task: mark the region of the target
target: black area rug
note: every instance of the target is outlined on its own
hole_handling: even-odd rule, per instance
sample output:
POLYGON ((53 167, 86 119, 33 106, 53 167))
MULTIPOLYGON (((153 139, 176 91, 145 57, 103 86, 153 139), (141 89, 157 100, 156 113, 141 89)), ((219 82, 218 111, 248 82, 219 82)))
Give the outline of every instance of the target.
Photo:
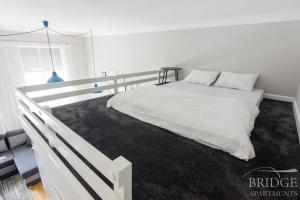
MULTIPOLYGON (((133 163, 133 199, 140 200, 156 199, 161 200, 202 200, 231 199, 235 200, 246 199, 299 199, 300 193, 299 186, 295 187, 286 184, 282 187, 250 187, 250 178, 279 178, 288 181, 296 179, 296 184, 300 185, 300 172, 280 173, 255 171, 243 177, 243 175, 253 169, 260 167, 271 167, 277 170, 295 169, 300 170, 300 145, 298 139, 293 112, 292 103, 264 99, 261 104, 259 116, 256 120, 255 127, 252 133, 251 139, 255 149, 256 157, 248 162, 240 160, 226 153, 198 143, 192 140, 181 137, 161 128, 140 121, 110 108, 105 108, 108 97, 104 97, 55 108, 53 112, 55 116, 98 149, 112 159, 116 158, 121 155, 133 163)), ((262 183, 266 186, 266 182, 262 183)))

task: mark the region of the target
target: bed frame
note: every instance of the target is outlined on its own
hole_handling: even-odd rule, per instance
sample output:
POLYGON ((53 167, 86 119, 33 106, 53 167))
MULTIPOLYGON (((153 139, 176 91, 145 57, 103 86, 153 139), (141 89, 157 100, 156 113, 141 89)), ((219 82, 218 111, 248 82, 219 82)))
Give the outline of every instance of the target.
POLYGON ((106 155, 99 151, 51 114, 51 110, 40 105, 40 103, 64 98, 78 96, 100 91, 111 90, 115 93, 118 93, 119 88, 148 82, 161 81, 160 71, 152 71, 86 79, 47 84, 28 86, 17 88, 15 92, 20 113, 19 117, 23 128, 28 134, 32 141, 42 181, 45 189, 48 194, 49 199, 53 200, 60 199, 79 199, 132 200, 132 163, 121 156, 113 160, 109 159, 106 155), (33 92, 42 91, 60 88, 88 85, 89 83, 89 88, 42 96, 31 98, 27 95, 33 92), (98 87, 92 87, 95 82, 100 83, 104 82, 108 84, 98 87))

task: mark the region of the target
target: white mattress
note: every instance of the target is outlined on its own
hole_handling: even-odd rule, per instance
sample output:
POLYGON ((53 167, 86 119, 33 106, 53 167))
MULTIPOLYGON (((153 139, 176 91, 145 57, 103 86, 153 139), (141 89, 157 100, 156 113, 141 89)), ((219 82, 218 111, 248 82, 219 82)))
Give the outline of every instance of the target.
POLYGON ((223 150, 241 159, 246 160, 253 158, 255 154, 250 138, 251 132, 254 126, 255 119, 259 112, 258 106, 254 103, 237 98, 221 97, 212 95, 208 95, 198 92, 190 92, 191 85, 189 90, 183 89, 188 86, 183 83, 176 83, 176 85, 172 84, 161 86, 147 86, 132 90, 120 93, 114 96, 108 101, 107 106, 115 109, 123 113, 148 123, 155 125, 173 132, 174 133, 191 139, 214 148, 223 150))
POLYGON ((262 89, 255 89, 251 91, 240 91, 242 90, 224 88, 211 86, 209 87, 198 84, 189 83, 181 81, 176 81, 178 82, 173 82, 159 87, 169 87, 175 89, 188 91, 192 92, 196 92, 200 94, 210 95, 211 96, 222 97, 237 98, 243 100, 245 100, 258 106, 259 106, 261 101, 262 101, 264 92, 262 89))

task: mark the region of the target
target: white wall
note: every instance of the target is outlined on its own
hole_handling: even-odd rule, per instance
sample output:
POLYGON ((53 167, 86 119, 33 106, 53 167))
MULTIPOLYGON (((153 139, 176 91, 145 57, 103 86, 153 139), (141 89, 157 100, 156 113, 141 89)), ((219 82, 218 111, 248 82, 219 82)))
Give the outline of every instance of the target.
MULTIPOLYGON (((98 74, 103 70, 108 69, 114 69, 121 73, 157 69, 163 66, 179 66, 184 67, 185 73, 194 68, 225 70, 254 73, 258 73, 261 75, 256 87, 262 88, 267 92, 282 95, 295 96, 300 80, 300 21, 296 22, 274 23, 211 28, 177 31, 108 36, 99 36, 94 39, 95 43, 95 48, 96 62, 98 74)), ((87 38, 87 48, 90 49, 90 42, 87 38)))

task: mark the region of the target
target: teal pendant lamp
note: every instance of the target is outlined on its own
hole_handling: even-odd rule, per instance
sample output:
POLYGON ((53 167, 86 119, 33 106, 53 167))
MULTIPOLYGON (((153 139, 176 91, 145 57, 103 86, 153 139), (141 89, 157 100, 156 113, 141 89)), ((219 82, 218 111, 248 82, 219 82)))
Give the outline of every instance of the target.
POLYGON ((58 76, 56 71, 53 71, 51 76, 48 80, 47 83, 61 82, 65 81, 60 77, 58 76))
POLYGON ((102 90, 97 87, 99 87, 97 83, 95 83, 94 86, 94 88, 97 88, 97 90, 93 92, 97 94, 98 93, 102 93, 102 90))
POLYGON ((49 25, 48 21, 43 21, 43 24, 46 31, 48 44, 51 61, 52 69, 52 74, 50 78, 48 79, 47 83, 63 82, 64 80, 60 77, 58 75, 56 71, 55 70, 53 61, 53 57, 51 47, 49 36, 48 29, 48 25, 49 25))

